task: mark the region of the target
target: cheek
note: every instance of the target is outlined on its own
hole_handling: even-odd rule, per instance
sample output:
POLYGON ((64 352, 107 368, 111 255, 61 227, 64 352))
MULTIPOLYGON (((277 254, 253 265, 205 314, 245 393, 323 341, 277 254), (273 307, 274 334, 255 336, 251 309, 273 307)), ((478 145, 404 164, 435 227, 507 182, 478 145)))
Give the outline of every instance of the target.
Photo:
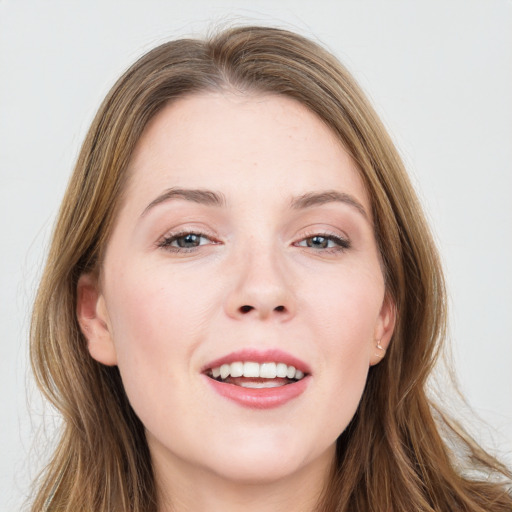
POLYGON ((366 382, 372 353, 375 343, 374 337, 384 294, 384 283, 379 272, 346 274, 330 282, 324 289, 312 287, 309 295, 315 299, 309 302, 310 311, 308 316, 311 328, 322 355, 322 362, 318 380, 324 400, 317 403, 318 416, 327 420, 324 426, 326 434, 335 438, 344 430, 357 410, 366 382))
MULTIPOLYGON (((206 290, 198 288, 199 283, 189 277, 185 279, 180 274, 170 275, 167 269, 145 268, 132 265, 129 272, 110 272, 111 279, 108 288, 111 292, 107 298, 112 331, 118 360, 118 364, 126 391, 135 409, 144 408, 145 399, 148 395, 157 396, 163 392, 161 388, 164 381, 171 389, 178 389, 181 383, 180 374, 191 370, 189 363, 196 347, 204 337, 208 318, 211 314, 213 299, 206 290)), ((138 410, 142 417, 144 411, 138 410)))
POLYGON ((367 353, 372 344, 376 326, 377 326, 384 296, 384 282, 380 272, 356 272, 348 271, 333 275, 324 281, 324 287, 319 283, 311 283, 305 296, 308 297, 306 307, 310 309, 310 315, 315 318, 319 329, 323 332, 325 339, 330 341, 329 352, 342 354, 347 351, 350 356, 355 357, 359 354, 367 353))
POLYGON ((180 339, 181 331, 186 331, 191 339, 196 331, 200 330, 209 311, 211 302, 206 289, 201 287, 201 277, 182 272, 171 272, 165 266, 141 267, 132 266, 129 272, 112 273, 109 299, 109 309, 117 348, 121 351, 127 349, 134 350, 138 347, 148 352, 159 349, 177 348, 173 340, 180 339))

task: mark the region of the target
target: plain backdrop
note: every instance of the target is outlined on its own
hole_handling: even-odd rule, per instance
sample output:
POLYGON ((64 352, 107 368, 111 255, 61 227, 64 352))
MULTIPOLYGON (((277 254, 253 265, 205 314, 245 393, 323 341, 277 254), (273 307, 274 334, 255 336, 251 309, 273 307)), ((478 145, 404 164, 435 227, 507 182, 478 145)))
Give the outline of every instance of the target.
POLYGON ((56 421, 54 412, 43 406, 29 374, 27 336, 30 310, 56 213, 80 145, 99 103, 118 75, 142 53, 161 42, 183 35, 199 36, 218 25, 234 23, 262 23, 294 29, 327 45, 352 71, 377 108, 399 148, 425 206, 441 250, 449 285, 454 359, 462 389, 472 407, 487 424, 471 420, 468 425, 491 450, 509 458, 512 451, 512 141, 512 2, 505 0, 452 0, 312 1, 144 0, 137 1, 91 0, 76 2, 0 0, 0 323, 2 336, 0 344, 0 511, 18 511, 49 444, 36 435, 44 423, 51 438, 56 421))

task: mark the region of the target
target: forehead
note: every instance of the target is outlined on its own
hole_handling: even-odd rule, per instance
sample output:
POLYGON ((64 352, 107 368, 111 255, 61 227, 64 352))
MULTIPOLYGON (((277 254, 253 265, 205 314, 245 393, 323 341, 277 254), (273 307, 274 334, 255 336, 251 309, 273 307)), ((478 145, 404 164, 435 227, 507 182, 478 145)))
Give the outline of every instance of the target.
POLYGON ((156 194, 171 186, 202 188, 221 190, 227 194, 256 194, 268 197, 278 194, 290 196, 304 194, 313 189, 334 189, 355 194, 369 211, 368 198, 357 166, 329 127, 317 116, 297 101, 283 96, 225 92, 216 92, 191 95, 166 105, 148 124, 135 149, 129 168, 128 196, 156 194))

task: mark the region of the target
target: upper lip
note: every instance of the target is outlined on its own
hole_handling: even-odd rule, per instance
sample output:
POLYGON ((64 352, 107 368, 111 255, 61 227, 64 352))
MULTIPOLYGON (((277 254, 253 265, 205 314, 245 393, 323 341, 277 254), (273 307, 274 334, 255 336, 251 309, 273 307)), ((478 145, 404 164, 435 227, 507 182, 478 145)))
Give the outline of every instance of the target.
POLYGON ((230 353, 212 361, 203 366, 201 370, 202 373, 225 364, 230 364, 234 362, 249 362, 264 363, 269 362, 284 363, 289 366, 293 366, 305 374, 310 374, 311 370, 308 364, 300 359, 286 352, 279 349, 269 349, 265 350, 249 349, 243 349, 230 353))

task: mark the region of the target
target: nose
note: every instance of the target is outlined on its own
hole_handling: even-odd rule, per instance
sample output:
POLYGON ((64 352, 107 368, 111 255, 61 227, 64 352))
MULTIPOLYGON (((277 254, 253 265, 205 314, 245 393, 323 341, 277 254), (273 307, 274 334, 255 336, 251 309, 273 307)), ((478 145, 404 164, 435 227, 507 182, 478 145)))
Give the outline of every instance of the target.
POLYGON ((240 264, 233 265, 231 271, 235 278, 233 286, 227 298, 225 306, 228 316, 239 319, 248 318, 254 318, 262 320, 273 319, 284 321, 291 319, 295 315, 296 303, 293 291, 292 280, 284 265, 275 254, 269 253, 244 259, 242 255, 240 264))

